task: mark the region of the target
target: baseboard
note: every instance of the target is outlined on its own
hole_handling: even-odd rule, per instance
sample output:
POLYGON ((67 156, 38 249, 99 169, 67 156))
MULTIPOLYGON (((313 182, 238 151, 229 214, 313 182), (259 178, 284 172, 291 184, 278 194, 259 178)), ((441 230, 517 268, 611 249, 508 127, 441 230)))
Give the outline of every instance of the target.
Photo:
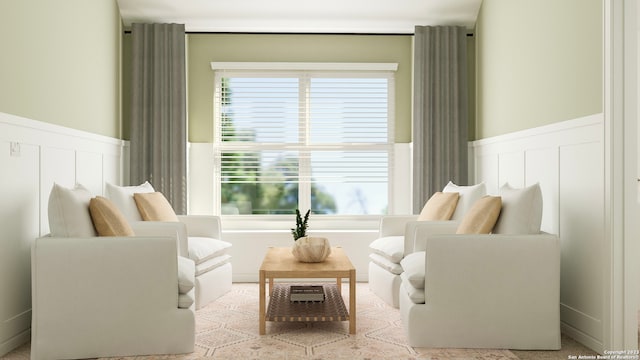
MULTIPOLYGON (((604 344, 596 339, 579 330, 564 322, 561 322, 561 332, 587 347, 600 354, 603 354, 604 350, 604 344)), ((574 355, 579 355, 578 353, 574 355)))
POLYGON ((0 344, 0 356, 3 356, 8 353, 22 345, 28 342, 31 338, 31 328, 24 331, 9 339, 3 343, 0 344))

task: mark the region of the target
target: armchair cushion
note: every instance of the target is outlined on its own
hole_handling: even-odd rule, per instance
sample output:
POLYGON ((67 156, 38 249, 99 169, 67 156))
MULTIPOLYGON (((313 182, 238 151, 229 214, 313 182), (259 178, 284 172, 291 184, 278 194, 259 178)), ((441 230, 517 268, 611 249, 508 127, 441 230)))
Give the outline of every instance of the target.
POLYGON ((122 214, 109 199, 99 196, 91 199, 89 203, 89 211, 95 228, 99 236, 134 236, 135 234, 132 228, 122 214))
POLYGON ((50 229, 50 233, 52 237, 94 237, 97 235, 89 212, 89 202, 93 196, 84 186, 77 184, 73 189, 69 189, 54 183, 53 187, 50 194, 48 205, 48 217, 50 229))
POLYGON ((196 265, 195 270, 195 276, 199 276, 210 271, 222 266, 230 262, 231 256, 227 254, 224 254, 210 259, 200 263, 196 265))
POLYGON ((195 262, 196 266, 210 259, 217 257, 226 253, 227 249, 233 246, 229 243, 221 240, 203 237, 189 237, 189 258, 195 262))
POLYGON ((193 294, 193 292, 185 294, 179 294, 178 299, 178 308, 183 309, 187 309, 191 307, 194 304, 195 300, 193 294))
POLYGON ((459 197, 459 193, 455 192, 449 192, 445 193, 436 191, 426 203, 416 221, 434 221, 449 220, 455 211, 459 197))
POLYGON ((392 262, 388 258, 383 256, 376 253, 373 253, 369 255, 371 261, 386 270, 393 274, 398 275, 403 272, 403 268, 400 264, 392 262))
POLYGON ((32 248, 31 264, 32 288, 32 322, 31 359, 76 359, 131 356, 147 354, 172 354, 192 352, 194 348, 195 328, 195 309, 178 309, 178 275, 175 239, 168 237, 113 237, 53 238, 49 236, 35 239, 32 248))
POLYGON ((487 195, 478 200, 465 216, 462 220, 456 232, 458 234, 487 234, 491 232, 495 225, 501 210, 501 206, 502 202, 500 197, 492 196, 487 195))
POLYGON ((410 254, 405 257, 401 262, 402 268, 404 271, 402 277, 404 281, 408 281, 414 288, 419 289, 424 289, 425 283, 425 260, 426 256, 425 251, 419 251, 410 254))
POLYGON ((443 190, 443 192, 455 192, 459 193, 459 199, 455 210, 451 218, 454 220, 461 220, 464 216, 471 208, 476 201, 486 194, 486 187, 484 183, 474 185, 464 186, 457 185, 450 181, 443 190))
POLYGON ((171 205, 161 192, 153 192, 151 193, 134 193, 133 197, 137 207, 143 220, 148 221, 158 221, 179 222, 179 221, 171 205))
POLYGON ((407 278, 407 274, 406 276, 404 272, 402 275, 401 273, 402 283, 402 288, 407 294, 413 303, 418 304, 424 304, 426 299, 425 292, 424 288, 415 288, 407 278))
POLYGON ((388 236, 386 237, 382 237, 372 242, 369 247, 373 252, 385 257, 394 263, 400 263, 403 257, 404 253, 404 236, 388 236))
POLYGON ((195 267, 194 262, 190 259, 178 255, 178 278, 179 294, 186 294, 194 288, 195 284, 195 267))
POLYGON ((494 233, 507 234, 536 234, 540 232, 542 217, 542 195, 540 187, 538 183, 521 189, 512 188, 507 183, 500 188, 499 193, 502 199, 502 210, 494 229, 494 233))
POLYGON ((148 181, 138 186, 119 186, 108 183, 105 184, 105 194, 121 211, 127 220, 132 221, 141 221, 143 220, 139 212, 133 197, 133 193, 148 193, 156 191, 148 181))

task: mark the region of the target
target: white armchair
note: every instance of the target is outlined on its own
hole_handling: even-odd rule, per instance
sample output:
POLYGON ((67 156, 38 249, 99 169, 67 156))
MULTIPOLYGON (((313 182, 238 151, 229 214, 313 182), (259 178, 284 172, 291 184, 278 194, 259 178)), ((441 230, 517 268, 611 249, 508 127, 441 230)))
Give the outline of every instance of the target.
POLYGON ((133 197, 133 193, 145 193, 154 192, 153 187, 147 182, 138 186, 118 186, 106 183, 106 195, 126 217, 136 234, 143 231, 147 234, 161 235, 176 232, 178 233, 178 253, 182 256, 189 258, 195 262, 195 308, 198 310, 231 290, 232 282, 232 266, 229 252, 232 245, 228 242, 221 240, 221 225, 219 216, 199 215, 177 215, 179 222, 143 221, 138 210, 133 197))
POLYGON ((415 252, 404 257, 401 263, 404 271, 401 275, 402 284, 399 296, 401 319, 410 345, 416 347, 494 348, 540 350, 555 350, 560 348, 560 242, 557 236, 541 232, 542 198, 539 184, 522 189, 513 189, 506 185, 500 189, 500 196, 487 196, 478 201, 463 219, 455 234, 445 233, 443 228, 421 233, 412 245, 415 252))
POLYGON ((416 253, 405 261, 407 270, 400 295, 400 311, 402 321, 410 346, 419 347, 537 349, 560 350, 560 243, 556 235, 542 233, 530 235, 459 235, 445 234, 428 236, 425 243, 425 251, 416 253), (422 275, 422 291, 413 286, 403 286, 411 281, 419 283, 422 275), (422 273, 408 270, 422 266, 422 273))
POLYGON ((156 354, 169 354, 188 353, 194 351, 195 335, 195 314, 192 306, 184 308, 179 308, 178 260, 174 237, 104 237, 68 238, 44 237, 36 239, 32 249, 32 324, 31 359, 67 359, 156 354))
MULTIPOLYGON (((370 244, 371 253, 368 271, 369 287, 374 293, 391 306, 398 308, 399 304, 398 296, 401 282, 401 275, 403 271, 401 260, 407 255, 415 251, 413 245, 423 232, 430 233, 432 229, 446 233, 455 232, 458 223, 471 206, 481 197, 486 194, 486 188, 484 183, 470 186, 459 186, 450 182, 443 190, 443 192, 459 192, 459 200, 450 221, 417 221, 418 215, 395 215, 382 217, 379 229, 379 238, 370 244)), ((418 246, 424 248, 424 245, 418 246)))
POLYGON ((178 233, 174 230, 164 231, 164 236, 156 236, 160 232, 155 228, 141 229, 136 235, 119 211, 106 198, 94 197, 81 184, 70 190, 54 183, 49 200, 48 215, 51 234, 34 240, 31 257, 32 297, 31 359, 68 359, 157 354, 172 354, 193 352, 195 342, 195 316, 194 305, 195 266, 192 260, 178 256, 178 233))

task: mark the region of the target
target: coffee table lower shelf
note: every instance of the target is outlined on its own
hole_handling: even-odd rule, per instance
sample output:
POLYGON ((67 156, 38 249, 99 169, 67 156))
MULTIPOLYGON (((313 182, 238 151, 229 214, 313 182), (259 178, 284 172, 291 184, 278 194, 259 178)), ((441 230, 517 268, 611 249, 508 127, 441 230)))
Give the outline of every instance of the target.
POLYGON ((333 321, 349 321, 349 315, 342 297, 338 289, 336 284, 323 284, 325 295, 325 302, 292 302, 289 300, 290 284, 275 284, 271 295, 266 313, 266 321, 279 322, 310 322, 333 321))

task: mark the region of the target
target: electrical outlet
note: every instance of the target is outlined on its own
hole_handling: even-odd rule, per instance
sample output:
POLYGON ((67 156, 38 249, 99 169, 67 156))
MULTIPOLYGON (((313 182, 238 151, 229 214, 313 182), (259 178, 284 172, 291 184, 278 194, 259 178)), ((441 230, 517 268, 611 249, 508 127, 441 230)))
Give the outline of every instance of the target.
POLYGON ((11 142, 10 145, 10 156, 15 157, 19 157, 20 155, 20 143, 16 142, 11 142))

